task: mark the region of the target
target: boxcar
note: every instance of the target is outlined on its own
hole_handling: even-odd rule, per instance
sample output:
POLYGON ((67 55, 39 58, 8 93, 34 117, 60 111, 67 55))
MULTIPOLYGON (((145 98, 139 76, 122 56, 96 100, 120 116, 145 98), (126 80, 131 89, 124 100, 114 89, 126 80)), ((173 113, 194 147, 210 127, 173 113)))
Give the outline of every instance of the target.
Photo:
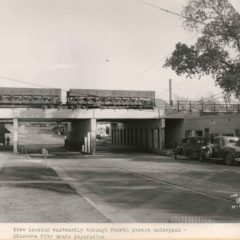
POLYGON ((67 93, 67 105, 84 108, 106 108, 110 107, 123 108, 142 108, 149 109, 154 108, 155 104, 155 91, 133 91, 127 90, 129 91, 115 90, 106 90, 84 89, 70 89, 67 93))
POLYGON ((61 89, 41 88, 0 88, 0 106, 10 106, 8 105, 19 107, 28 106, 26 107, 37 106, 56 106, 60 104, 61 102, 61 89))

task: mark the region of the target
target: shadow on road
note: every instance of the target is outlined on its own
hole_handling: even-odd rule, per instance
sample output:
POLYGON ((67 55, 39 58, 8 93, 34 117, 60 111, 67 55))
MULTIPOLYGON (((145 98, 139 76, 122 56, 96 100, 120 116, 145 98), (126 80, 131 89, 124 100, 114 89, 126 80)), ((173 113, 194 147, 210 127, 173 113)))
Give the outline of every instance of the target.
POLYGON ((57 174, 55 171, 49 168, 39 167, 23 166, 25 167, 4 167, 0 174, 0 178, 1 186, 9 187, 26 188, 33 188, 42 190, 53 191, 64 194, 77 194, 75 190, 69 185, 63 182, 61 178, 57 174))
POLYGON ((49 168, 39 167, 25 166, 23 167, 19 166, 17 166, 12 167, 4 167, 1 172, 0 175, 0 181, 61 181, 61 180, 54 170, 53 170, 49 168))

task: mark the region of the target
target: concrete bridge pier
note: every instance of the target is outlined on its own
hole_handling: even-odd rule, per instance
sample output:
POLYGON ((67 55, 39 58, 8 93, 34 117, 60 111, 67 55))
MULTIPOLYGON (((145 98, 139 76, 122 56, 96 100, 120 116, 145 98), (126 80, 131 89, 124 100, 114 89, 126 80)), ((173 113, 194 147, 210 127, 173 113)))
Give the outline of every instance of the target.
POLYGON ((2 123, 0 125, 0 143, 5 144, 5 125, 6 124, 2 123))
POLYGON ((19 132, 18 125, 18 119, 13 119, 13 147, 14 153, 18 153, 18 147, 19 135, 18 130, 19 132))
POLYGON ((67 133, 67 137, 69 146, 76 149, 77 150, 85 152, 83 153, 94 154, 96 151, 96 134, 97 128, 96 119, 92 118, 93 119, 89 119, 75 120, 68 124, 67 133))

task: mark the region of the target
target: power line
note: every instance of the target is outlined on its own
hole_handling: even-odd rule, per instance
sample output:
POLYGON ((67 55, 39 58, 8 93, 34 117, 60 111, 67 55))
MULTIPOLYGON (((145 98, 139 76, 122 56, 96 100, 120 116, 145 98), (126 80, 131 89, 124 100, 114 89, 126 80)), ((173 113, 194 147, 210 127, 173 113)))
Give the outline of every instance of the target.
MULTIPOLYGON (((147 72, 151 70, 159 64, 165 60, 166 56, 164 57, 163 57, 160 59, 154 62, 150 65, 148 66, 141 72, 131 79, 126 82, 128 83, 132 82, 131 83, 135 81, 141 76, 145 74, 147 72)), ((185 42, 187 43, 191 40, 196 37, 197 34, 194 34, 194 36, 190 36, 185 42)), ((164 90, 162 91, 169 91, 166 89, 164 90)), ((169 52, 168 55, 170 54, 169 52)))
POLYGON ((195 22, 198 23, 205 25, 207 25, 206 23, 192 19, 179 13, 163 8, 147 2, 140 0, 135 0, 142 3, 143 4, 159 10, 163 12, 165 12, 173 15, 178 16, 187 20, 190 20, 195 22))
MULTIPOLYGON (((141 72, 136 75, 131 79, 126 82, 129 83, 131 82, 132 83, 137 80, 140 76, 144 75, 145 73, 149 71, 155 67, 163 61, 162 57, 161 59, 156 61, 150 65, 148 66, 141 72)), ((126 83, 123 84, 126 85, 126 83)))
POLYGON ((4 79, 10 81, 21 83, 23 83, 29 85, 41 87, 51 88, 51 87, 44 85, 33 83, 26 81, 15 79, 7 77, 1 76, 0 75, 0 79, 4 79))

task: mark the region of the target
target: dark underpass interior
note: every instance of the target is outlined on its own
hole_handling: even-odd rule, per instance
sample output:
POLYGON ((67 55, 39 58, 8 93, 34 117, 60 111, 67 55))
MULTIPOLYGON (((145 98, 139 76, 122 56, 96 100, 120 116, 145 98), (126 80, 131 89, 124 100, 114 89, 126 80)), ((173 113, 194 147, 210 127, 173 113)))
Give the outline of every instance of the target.
POLYGON ((166 119, 165 122, 165 147, 168 148, 173 148, 182 141, 181 140, 181 139, 184 133, 184 120, 182 119, 166 119))

